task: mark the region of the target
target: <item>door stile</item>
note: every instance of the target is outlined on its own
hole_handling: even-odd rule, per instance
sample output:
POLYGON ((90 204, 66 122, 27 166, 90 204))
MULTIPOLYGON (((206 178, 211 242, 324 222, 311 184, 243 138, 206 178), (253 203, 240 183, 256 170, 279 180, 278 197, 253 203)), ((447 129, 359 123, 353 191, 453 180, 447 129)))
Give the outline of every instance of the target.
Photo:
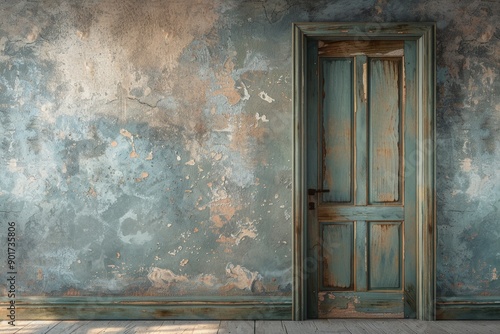
MULTIPOLYGON (((306 156, 307 180, 306 187, 303 191, 307 194, 306 201, 307 201, 306 210, 305 214, 307 218, 306 225, 307 236, 319 235, 319 228, 318 223, 317 210, 309 210, 308 204, 312 203, 317 206, 317 195, 308 195, 307 189, 318 189, 318 180, 319 178, 317 165, 319 156, 318 151, 322 144, 319 139, 318 133, 319 119, 319 82, 318 75, 319 71, 318 50, 317 42, 313 40, 309 40, 307 44, 307 66, 306 79, 307 98, 306 103, 307 145, 306 156), (316 145, 310 145, 307 143, 316 143, 316 145)), ((306 253, 306 258, 304 262, 303 274, 306 280, 307 292, 306 309, 305 313, 308 318, 317 318, 318 314, 317 310, 318 282, 317 271, 318 273, 318 258, 321 245, 317 244, 312 245, 308 239, 305 241, 306 253)))
POLYGON ((405 224, 404 233, 404 271, 405 275, 404 296, 404 314, 405 318, 415 318, 417 312, 416 305, 418 304, 417 300, 417 243, 419 239, 419 232, 417 226, 417 210, 416 206, 417 200, 417 167, 419 153, 416 140, 418 123, 417 118, 418 108, 417 99, 418 93, 417 62, 417 49, 415 41, 406 41, 404 45, 404 82, 405 86, 404 99, 404 150, 403 154, 404 158, 403 165, 405 178, 404 195, 405 200, 404 213, 405 224))

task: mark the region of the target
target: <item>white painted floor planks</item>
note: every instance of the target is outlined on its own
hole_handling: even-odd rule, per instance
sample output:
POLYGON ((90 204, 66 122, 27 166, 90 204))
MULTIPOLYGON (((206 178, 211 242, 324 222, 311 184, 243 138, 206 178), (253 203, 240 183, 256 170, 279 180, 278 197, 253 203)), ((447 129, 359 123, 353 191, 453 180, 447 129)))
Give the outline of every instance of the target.
POLYGON ((440 321, 428 322, 413 320, 406 320, 333 319, 329 320, 287 321, 17 321, 15 327, 11 326, 5 321, 0 322, 0 334, 109 334, 113 333, 174 334, 180 333, 187 334, 304 334, 313 333, 324 334, 328 333, 337 334, 425 334, 460 334, 464 333, 485 334, 491 333, 496 334, 500 333, 500 321, 440 321))

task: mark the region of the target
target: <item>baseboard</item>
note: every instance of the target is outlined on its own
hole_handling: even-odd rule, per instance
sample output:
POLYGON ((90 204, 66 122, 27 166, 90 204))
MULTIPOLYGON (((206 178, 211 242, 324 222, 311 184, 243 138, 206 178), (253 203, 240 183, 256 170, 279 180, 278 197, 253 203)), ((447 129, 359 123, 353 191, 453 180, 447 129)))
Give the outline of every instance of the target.
MULTIPOLYGON (((188 300, 184 298, 169 299, 159 298, 147 298, 81 297, 46 298, 39 297, 18 299, 15 304, 15 312, 16 320, 163 320, 236 320, 240 319, 250 320, 254 319, 265 320, 292 320, 292 301, 290 297, 258 298, 243 298, 239 297, 210 299, 204 298, 188 300)), ((2 300, 0 307, 4 310, 10 305, 2 300)))
POLYGON ((455 297, 443 298, 438 298, 436 305, 436 320, 500 320, 500 296, 498 297, 464 298, 455 297))

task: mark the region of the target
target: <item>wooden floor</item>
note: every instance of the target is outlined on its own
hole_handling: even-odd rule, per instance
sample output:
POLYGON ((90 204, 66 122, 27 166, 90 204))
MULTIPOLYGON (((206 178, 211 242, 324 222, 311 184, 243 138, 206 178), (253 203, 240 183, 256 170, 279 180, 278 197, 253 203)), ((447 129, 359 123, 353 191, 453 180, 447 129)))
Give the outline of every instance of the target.
POLYGON ((281 321, 16 321, 16 327, 8 325, 6 321, 1 321, 0 330, 1 334, 47 333, 52 334, 86 334, 109 333, 136 333, 167 334, 179 333, 200 334, 286 334, 328 333, 349 334, 371 333, 398 334, 404 333, 419 334, 424 333, 437 334, 441 333, 446 334, 471 333, 477 334, 488 333, 500 334, 500 321, 440 321, 428 322, 413 320, 339 320, 281 321))

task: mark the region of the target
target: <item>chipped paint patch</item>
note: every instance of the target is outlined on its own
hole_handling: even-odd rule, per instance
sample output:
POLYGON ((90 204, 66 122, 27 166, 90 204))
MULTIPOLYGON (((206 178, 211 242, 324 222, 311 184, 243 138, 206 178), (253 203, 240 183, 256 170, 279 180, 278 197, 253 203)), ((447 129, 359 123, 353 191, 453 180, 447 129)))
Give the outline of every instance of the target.
POLYGON ((212 222, 214 227, 218 229, 221 228, 230 221, 240 206, 235 206, 231 199, 226 197, 227 195, 222 198, 214 201, 209 205, 210 209, 210 219, 212 222))
POLYGON ((472 160, 470 158, 466 158, 461 161, 460 164, 462 171, 467 172, 469 172, 473 170, 472 164, 472 160))
POLYGON ((130 158, 137 158, 141 157, 137 154, 134 142, 134 137, 128 130, 124 129, 120 129, 120 133, 123 137, 128 138, 131 145, 132 150, 130 154, 129 155, 130 158))
POLYGON ((23 168, 18 166, 18 164, 17 159, 12 158, 12 159, 9 160, 8 165, 9 171, 13 173, 22 172, 24 170, 23 168))
POLYGON ((265 122, 269 122, 269 120, 266 115, 261 115, 258 113, 256 113, 255 117, 257 121, 255 125, 256 128, 258 125, 258 121, 261 121, 267 123, 265 122))
POLYGON ((43 270, 39 268, 37 271, 37 280, 39 280, 39 281, 44 279, 44 277, 43 270))
POLYGON ((271 103, 275 101, 275 99, 271 98, 268 94, 263 91, 261 91, 258 95, 261 99, 269 103, 271 103))
POLYGON ((135 178, 135 182, 141 182, 147 178, 149 177, 149 173, 144 171, 143 171, 139 177, 137 178, 135 178))
POLYGON ((169 289, 172 284, 178 282, 187 282, 188 280, 187 276, 183 275, 175 275, 172 271, 168 269, 164 269, 156 267, 150 267, 147 277, 152 284, 154 288, 163 289, 169 289))
POLYGON ((253 224, 256 222, 250 221, 247 218, 247 222, 244 224, 240 224, 240 229, 236 235, 234 236, 236 245, 239 245, 241 241, 245 238, 255 239, 258 235, 256 226, 253 224))
POLYGON ((226 275, 228 278, 227 282, 221 289, 224 291, 228 291, 234 289, 251 290, 253 285, 255 281, 262 279, 262 276, 257 272, 252 272, 246 268, 239 265, 234 266, 231 262, 226 265, 226 275))
POLYGON ((215 275, 209 274, 202 274, 198 276, 197 281, 202 284, 209 287, 214 287, 217 283, 218 285, 218 280, 215 275))

